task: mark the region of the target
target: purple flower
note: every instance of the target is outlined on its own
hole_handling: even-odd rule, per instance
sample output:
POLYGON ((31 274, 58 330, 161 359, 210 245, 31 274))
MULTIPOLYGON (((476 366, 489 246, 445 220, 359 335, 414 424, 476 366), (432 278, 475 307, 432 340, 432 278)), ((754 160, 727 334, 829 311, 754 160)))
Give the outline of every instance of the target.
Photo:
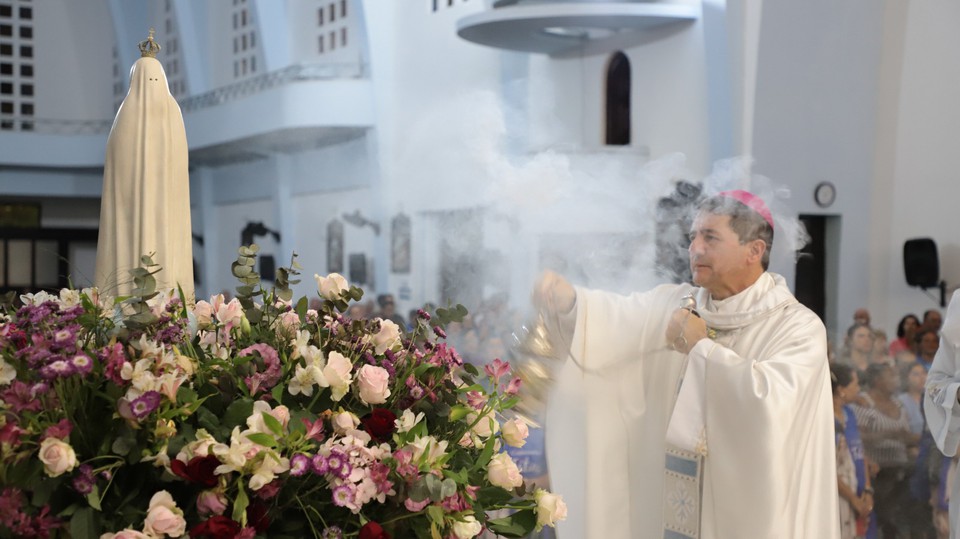
POLYGON ((311 463, 309 458, 303 454, 295 454, 290 461, 290 474, 293 476, 301 476, 307 472, 310 468, 311 463))
POLYGON ((4 391, 0 392, 0 398, 10 409, 13 413, 18 414, 22 412, 37 412, 41 410, 42 406, 41 401, 37 399, 32 387, 19 380, 15 380, 4 391))
POLYGON ((434 326, 433 330, 437 337, 444 339, 448 336, 447 335, 443 329, 439 326, 434 326))
POLYGON ((130 404, 132 415, 138 420, 153 412, 160 404, 162 397, 160 393, 156 391, 148 391, 139 397, 133 400, 130 404))
POLYGON ((329 466, 327 458, 320 454, 316 454, 311 461, 312 468, 314 472, 319 475, 323 475, 329 472, 329 466))
POLYGON ((321 539, 343 539, 343 533, 340 527, 334 526, 327 527, 322 531, 321 539))
POLYGON ((257 343, 246 348, 240 351, 239 356, 244 357, 252 356, 252 352, 257 352, 262 360, 265 370, 262 372, 257 372, 252 375, 247 377, 245 381, 251 393, 256 394, 260 389, 265 391, 276 385, 280 378, 281 374, 281 367, 279 357, 277 351, 269 345, 262 343, 257 343))
POLYGON ((70 362, 65 359, 57 359, 40 368, 40 374, 43 378, 48 379, 60 378, 70 376, 76 372, 71 362, 70 362))
POLYGON ((423 308, 417 310, 417 317, 426 321, 430 321, 431 317, 423 308))
POLYGON ((74 477, 72 481, 72 485, 75 490, 82 495, 86 495, 93 491, 94 483, 94 478, 91 466, 85 463, 78 468, 78 472, 74 477))
POLYGON ((336 474, 340 479, 346 479, 351 474, 352 468, 351 464, 345 459, 336 474))
POLYGON ((81 353, 76 355, 71 359, 71 363, 76 372, 82 375, 89 373, 93 367, 93 362, 89 356, 81 353))
POLYGON ((345 507, 352 503, 355 497, 352 484, 348 483, 336 487, 333 491, 333 502, 335 506, 345 507))
POLYGON ((326 459, 326 473, 332 473, 340 476, 340 471, 344 465, 348 465, 346 461, 346 455, 339 451, 333 450, 330 455, 326 459))

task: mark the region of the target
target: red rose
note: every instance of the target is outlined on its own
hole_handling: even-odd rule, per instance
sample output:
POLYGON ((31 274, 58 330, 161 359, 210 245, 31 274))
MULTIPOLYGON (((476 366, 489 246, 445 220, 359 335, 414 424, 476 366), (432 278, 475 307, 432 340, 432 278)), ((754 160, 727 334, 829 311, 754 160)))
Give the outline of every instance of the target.
POLYGON ((257 532, 264 533, 268 531, 271 521, 269 517, 267 505, 254 499, 246 509, 248 525, 254 527, 257 532))
POLYGON ((370 521, 360 529, 358 539, 391 539, 391 537, 377 522, 370 521))
POLYGON ((208 488, 212 488, 218 484, 218 480, 214 472, 216 468, 220 465, 220 461, 214 456, 198 456, 193 458, 186 465, 178 459, 172 459, 170 466, 174 474, 191 482, 196 483, 208 488))
POLYGON ((375 408, 368 414, 361 419, 364 430, 369 434, 374 441, 381 443, 389 441, 394 433, 396 416, 392 411, 384 408, 375 408))
POLYGON ((211 539, 233 539, 240 533, 241 529, 240 524, 225 516, 220 515, 214 516, 207 520, 190 529, 189 535, 193 539, 198 539, 202 537, 207 537, 211 539))

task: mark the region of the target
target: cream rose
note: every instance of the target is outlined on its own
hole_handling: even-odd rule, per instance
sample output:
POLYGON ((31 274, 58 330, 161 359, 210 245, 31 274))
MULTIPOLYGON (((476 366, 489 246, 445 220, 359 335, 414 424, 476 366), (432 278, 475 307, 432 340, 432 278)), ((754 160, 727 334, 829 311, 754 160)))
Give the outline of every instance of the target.
POLYGON ((502 435, 505 442, 510 446, 519 448, 524 446, 529 433, 529 429, 526 422, 518 418, 505 422, 502 428, 502 435))
POLYGON ((198 512, 202 515, 222 515, 226 509, 229 501, 223 493, 213 490, 207 490, 200 493, 197 499, 196 504, 198 512))
POLYGON ((477 415, 472 413, 467 416, 468 423, 473 424, 476 420, 476 424, 471 429, 473 433, 482 438, 488 438, 500 430, 500 426, 492 409, 488 413, 477 421, 477 415))
POLYGON ((357 428, 360 423, 359 417, 351 412, 342 411, 331 416, 331 423, 336 434, 343 435, 357 428))
POLYGON ((388 349, 392 349, 401 342, 400 329, 397 324, 390 320, 380 319, 380 329, 378 333, 372 336, 372 343, 374 344, 376 354, 382 354, 388 349))
POLYGON ((560 496, 549 492, 543 489, 537 489, 534 495, 537 505, 536 513, 537 515, 537 530, 539 530, 544 526, 555 526, 555 523, 566 519, 567 515, 567 506, 560 496))
POLYGON ((317 283, 318 293, 327 300, 333 301, 341 298, 343 292, 349 290, 349 286, 347 280, 341 275, 337 273, 331 273, 326 277, 322 277, 317 274, 314 277, 317 283))
POLYGON ((336 401, 341 400, 348 390, 352 380, 351 373, 352 367, 352 363, 339 352, 334 351, 329 353, 327 363, 323 370, 323 375, 329 383, 331 390, 331 400, 336 401))
POLYGON ((523 479, 518 467, 507 453, 499 453, 490 460, 487 469, 488 478, 492 484, 508 490, 522 485, 523 479))
POLYGON ((209 329, 213 324, 213 314, 214 310, 213 305, 205 301, 201 300, 196 302, 193 312, 197 320, 197 326, 201 329, 209 329))
POLYGON ((72 471, 78 464, 74 449, 67 443, 59 439, 52 437, 47 437, 41 444, 39 452, 39 457, 44 466, 45 471, 49 477, 57 477, 66 472, 72 471))
POLYGON ((464 517, 464 520, 458 521, 453 525, 453 533, 456 539, 471 539, 480 533, 482 529, 482 525, 478 522, 474 516, 469 516, 464 517))
POLYGON ((370 365, 365 365, 359 369, 357 378, 359 391, 361 400, 367 404, 380 404, 384 403, 391 393, 389 386, 389 373, 381 367, 370 365))
POLYGON ((151 498, 146 518, 144 522, 144 533, 153 536, 160 536, 167 535, 173 537, 182 536, 186 530, 186 522, 183 516, 183 512, 177 506, 171 495, 166 491, 159 491, 151 498))

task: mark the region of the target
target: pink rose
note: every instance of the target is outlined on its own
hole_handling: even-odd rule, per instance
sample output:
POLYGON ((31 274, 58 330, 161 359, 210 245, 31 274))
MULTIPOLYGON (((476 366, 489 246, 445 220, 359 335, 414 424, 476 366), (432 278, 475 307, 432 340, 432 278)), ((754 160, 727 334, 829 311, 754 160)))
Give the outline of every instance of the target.
POLYGON ((331 273, 326 277, 322 277, 317 274, 314 277, 317 283, 318 293, 327 300, 334 301, 341 298, 342 293, 350 289, 346 279, 341 275, 337 273, 331 273))
POLYGON ((488 464, 487 471, 488 478, 493 485, 509 490, 521 486, 523 482, 522 476, 516 464, 507 453, 499 453, 491 459, 488 464))
POLYGON ((213 322, 213 315, 214 309, 212 305, 205 301, 201 300, 196 302, 193 312, 197 320, 197 327, 201 329, 206 329, 212 326, 213 322))
POLYGON ((296 311, 287 311, 279 316, 279 323, 282 328, 291 333, 295 333, 300 327, 300 318, 296 311))
POLYGON ((45 472, 51 477, 56 477, 73 470, 78 464, 74 449, 67 443, 57 438, 47 437, 41 444, 39 452, 39 458, 44 465, 45 472))
POLYGON ((216 312, 217 319, 227 327, 236 327, 240 325, 243 312, 242 304, 235 298, 228 303, 220 305, 216 312))
POLYGON ((227 508, 228 500, 223 493, 212 490, 207 490, 200 493, 196 503, 198 512, 203 516, 216 515, 222 515, 227 508))
POLYGON ((130 529, 126 529, 116 533, 105 533, 100 536, 100 539, 150 539, 150 537, 142 532, 130 529))
POLYGON ((282 427, 286 428, 289 422, 290 416, 290 412, 288 408, 284 405, 280 405, 270 410, 270 415, 274 417, 280 423, 282 427))
POLYGON ((364 365, 360 369, 357 377, 361 400, 367 404, 380 404, 384 403, 391 393, 389 387, 389 374, 384 368, 371 365, 364 365))
POLYGON ((171 495, 165 491, 159 491, 151 498, 146 518, 144 522, 144 531, 147 535, 156 536, 168 535, 172 537, 178 537, 184 534, 186 530, 186 522, 183 516, 183 512, 176 505, 171 495))

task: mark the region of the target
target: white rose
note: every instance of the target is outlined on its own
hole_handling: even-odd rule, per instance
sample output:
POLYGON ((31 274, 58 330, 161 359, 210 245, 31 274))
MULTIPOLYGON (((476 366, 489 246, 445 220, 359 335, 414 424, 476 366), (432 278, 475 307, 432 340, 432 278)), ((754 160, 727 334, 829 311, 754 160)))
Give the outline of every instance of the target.
POLYGON ((331 399, 338 402, 347 392, 352 381, 351 372, 352 368, 352 364, 348 359, 338 352, 334 351, 328 355, 327 365, 323 368, 323 374, 329 383, 331 390, 331 399))
POLYGON ((15 369, 12 365, 5 362, 3 358, 0 358, 0 386, 8 385, 15 379, 17 374, 15 369))
POLYGON ((336 434, 343 435, 357 428, 360 424, 359 417, 355 414, 341 410, 339 413, 335 413, 331 418, 331 423, 336 434))
POLYGON ((196 302, 193 311, 197 321, 197 325, 199 329, 205 329, 210 328, 213 324, 213 316, 214 310, 213 305, 205 301, 201 300, 196 302))
POLYGON ((453 525, 453 533, 456 539, 470 539, 479 534, 482 529, 482 525, 478 522, 474 516, 467 515, 464 520, 458 521, 453 525))
POLYGON ((144 533, 151 536, 161 536, 168 535, 172 537, 182 536, 186 530, 186 522, 183 516, 183 512, 176 505, 171 495, 166 491, 158 491, 151 499, 147 515, 144 524, 144 533))
POLYGON ((567 506, 560 496, 549 492, 543 489, 537 489, 534 496, 537 503, 537 507, 536 511, 537 517, 537 530, 539 530, 544 526, 555 526, 555 523, 566 519, 567 515, 567 506))
POLYGON ((495 416, 495 412, 491 410, 477 422, 477 415, 473 413, 468 414, 467 419, 468 423, 473 424, 475 420, 476 423, 471 430, 474 434, 483 438, 488 438, 500 430, 500 427, 495 416))
POLYGON ((47 437, 41 444, 39 452, 39 458, 44 465, 45 471, 49 477, 56 477, 73 470, 78 464, 74 449, 67 443, 59 439, 52 437, 47 437))
POLYGON ((380 329, 378 333, 372 336, 372 341, 375 347, 376 354, 382 354, 388 349, 392 349, 401 342, 399 325, 390 320, 386 320, 380 319, 380 329))
POLYGON ((59 294, 61 308, 69 308, 80 304, 80 291, 67 288, 62 288, 59 294))
POLYGON ((390 383, 389 374, 384 368, 372 365, 365 365, 360 368, 357 377, 358 387, 361 400, 367 404, 380 404, 385 403, 391 392, 389 388, 390 383))
POLYGON ((341 275, 337 273, 331 273, 326 277, 322 277, 317 274, 314 277, 317 283, 318 293, 327 300, 333 301, 341 298, 342 293, 350 289, 347 280, 341 275))
POLYGON ((519 448, 524 446, 529 433, 527 423, 517 417, 505 423, 502 427, 502 435, 505 442, 510 446, 519 448))
POLYGON ((488 478, 493 485, 509 490, 521 486, 523 482, 522 476, 517 466, 510 456, 506 452, 495 455, 488 464, 487 471, 488 478))

